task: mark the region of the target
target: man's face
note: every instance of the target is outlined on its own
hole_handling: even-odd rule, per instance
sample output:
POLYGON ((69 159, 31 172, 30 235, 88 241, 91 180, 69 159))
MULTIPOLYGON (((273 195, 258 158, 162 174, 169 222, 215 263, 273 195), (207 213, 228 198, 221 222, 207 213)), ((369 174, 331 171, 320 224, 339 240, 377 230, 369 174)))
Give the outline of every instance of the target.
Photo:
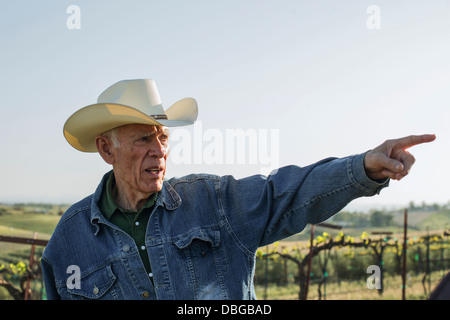
POLYGON ((169 131, 166 127, 136 124, 120 127, 118 133, 118 139, 119 145, 113 150, 114 161, 113 165, 116 181, 120 179, 120 184, 126 188, 125 193, 144 194, 150 195, 161 190, 166 169, 166 163, 168 151, 168 145, 169 131))

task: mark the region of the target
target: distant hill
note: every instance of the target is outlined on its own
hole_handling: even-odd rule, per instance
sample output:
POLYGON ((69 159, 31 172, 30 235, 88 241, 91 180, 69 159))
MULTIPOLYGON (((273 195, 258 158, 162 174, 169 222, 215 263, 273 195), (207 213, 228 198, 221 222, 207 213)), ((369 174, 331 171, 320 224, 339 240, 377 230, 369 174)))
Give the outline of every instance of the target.
MULTIPOLYGON (((450 209, 444 208, 424 210, 422 209, 414 210, 408 210, 408 227, 413 228, 419 230, 426 230, 427 228, 430 230, 441 230, 450 228, 450 209)), ((397 212, 392 212, 393 217, 393 221, 397 224, 403 226, 404 213, 402 210, 397 212)))
MULTIPOLYGON (((373 210, 369 213, 365 212, 353 212, 343 211, 330 218, 326 222, 331 224, 338 225, 342 227, 341 231, 352 236, 359 236, 364 232, 370 233, 376 231, 389 231, 399 235, 403 232, 404 214, 404 210, 386 211, 373 210), (379 219, 374 220, 375 216, 379 219)), ((450 229, 450 209, 446 206, 440 207, 435 205, 433 206, 425 206, 418 208, 408 209, 408 229, 416 231, 435 231, 439 233, 444 230, 450 229)), ((286 239, 289 241, 303 241, 309 239, 309 227, 306 227, 302 232, 286 239)), ((319 234, 323 232, 327 232, 331 234, 337 234, 340 230, 336 230, 321 228, 317 228, 315 233, 319 234)))

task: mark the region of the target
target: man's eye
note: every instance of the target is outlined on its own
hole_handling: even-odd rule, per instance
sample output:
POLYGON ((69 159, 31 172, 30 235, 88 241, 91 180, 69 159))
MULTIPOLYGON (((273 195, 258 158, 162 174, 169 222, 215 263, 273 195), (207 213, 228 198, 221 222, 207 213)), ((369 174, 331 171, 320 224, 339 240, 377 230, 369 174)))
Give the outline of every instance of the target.
POLYGON ((141 137, 140 140, 143 141, 148 141, 149 139, 149 137, 147 136, 143 136, 145 137, 141 137))

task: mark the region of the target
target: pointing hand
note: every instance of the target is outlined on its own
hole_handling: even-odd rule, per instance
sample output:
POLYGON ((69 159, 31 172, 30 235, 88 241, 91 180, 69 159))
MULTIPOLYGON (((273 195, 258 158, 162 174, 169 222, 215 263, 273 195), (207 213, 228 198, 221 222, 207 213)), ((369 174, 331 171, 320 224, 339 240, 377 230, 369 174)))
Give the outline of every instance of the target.
POLYGON ((398 139, 388 140, 374 149, 366 153, 364 161, 364 167, 369 178, 373 180, 380 180, 388 177, 392 179, 399 180, 406 176, 411 168, 415 161, 414 157, 405 149, 420 144, 434 141, 436 137, 434 134, 417 135, 413 135, 398 139))

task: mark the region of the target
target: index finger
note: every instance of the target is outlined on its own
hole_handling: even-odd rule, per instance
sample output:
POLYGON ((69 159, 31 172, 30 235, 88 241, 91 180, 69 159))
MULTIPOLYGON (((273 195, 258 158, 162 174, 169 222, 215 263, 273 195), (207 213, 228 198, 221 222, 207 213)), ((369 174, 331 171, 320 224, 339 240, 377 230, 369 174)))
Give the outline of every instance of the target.
POLYGON ((435 140, 437 135, 433 134, 425 134, 423 135, 411 135, 407 137, 401 138, 397 140, 397 145, 403 148, 404 149, 406 149, 419 144, 431 142, 435 140))

